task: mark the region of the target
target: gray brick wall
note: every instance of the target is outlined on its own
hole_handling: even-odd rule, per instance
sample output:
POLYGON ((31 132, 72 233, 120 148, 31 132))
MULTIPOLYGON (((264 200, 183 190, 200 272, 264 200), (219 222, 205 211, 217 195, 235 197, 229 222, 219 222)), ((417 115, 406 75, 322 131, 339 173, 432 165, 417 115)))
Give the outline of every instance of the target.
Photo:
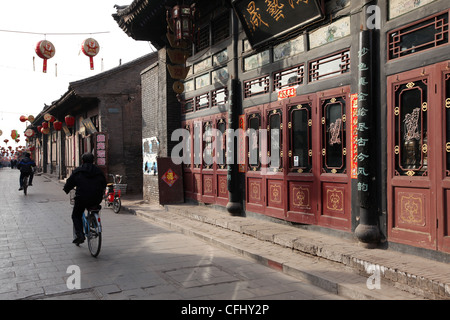
MULTIPOLYGON (((175 93, 172 89, 174 81, 168 73, 166 66, 168 59, 165 48, 158 51, 158 61, 143 71, 141 75, 142 87, 142 139, 146 138, 157 137, 160 144, 158 155, 160 157, 170 157, 172 148, 179 142, 171 142, 170 138, 173 131, 181 126, 181 109, 175 93)), ((154 203, 159 203, 159 196, 158 180, 155 176, 144 175, 143 195, 144 199, 154 203)))

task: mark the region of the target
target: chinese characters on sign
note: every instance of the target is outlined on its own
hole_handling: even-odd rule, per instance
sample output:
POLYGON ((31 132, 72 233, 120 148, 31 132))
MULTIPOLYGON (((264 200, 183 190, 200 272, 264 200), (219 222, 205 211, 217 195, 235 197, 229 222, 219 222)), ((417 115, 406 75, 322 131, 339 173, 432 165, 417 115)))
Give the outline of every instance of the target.
POLYGON ((256 46, 289 31, 293 29, 307 24, 322 17, 322 9, 319 5, 317 0, 235 0, 233 5, 239 17, 250 42, 252 46, 256 46))
POLYGON ((278 100, 282 100, 291 97, 295 97, 297 93, 296 91, 296 87, 290 87, 283 89, 279 91, 278 92, 278 100))
POLYGON ((96 135, 96 148, 95 148, 97 163, 98 166, 106 166, 107 153, 106 146, 106 134, 102 133, 100 133, 96 135))
POLYGON ((178 176, 174 173, 172 169, 170 169, 162 176, 162 180, 170 187, 178 180, 178 176))
POLYGON ((350 98, 351 100, 351 179, 357 179, 357 168, 358 164, 357 160, 358 152, 358 142, 357 144, 358 138, 358 94, 352 94, 350 98))
POLYGON ((358 182, 357 187, 359 195, 359 201, 362 208, 370 208, 370 183, 371 179, 370 164, 370 151, 371 143, 370 125, 371 93, 371 52, 370 48, 371 38, 371 33, 367 30, 363 30, 360 35, 360 49, 358 53, 359 59, 358 104, 358 115, 356 131, 358 135, 357 141, 357 169, 356 173, 358 182))

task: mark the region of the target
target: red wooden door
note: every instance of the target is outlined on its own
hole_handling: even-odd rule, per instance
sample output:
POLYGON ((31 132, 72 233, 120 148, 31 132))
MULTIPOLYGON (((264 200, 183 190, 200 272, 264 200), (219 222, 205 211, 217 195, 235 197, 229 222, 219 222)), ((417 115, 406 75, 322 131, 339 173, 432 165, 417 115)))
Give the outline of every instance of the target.
POLYGON ((307 224, 317 224, 318 198, 318 188, 319 184, 318 175, 314 173, 319 171, 319 167, 317 163, 313 158, 313 154, 318 152, 318 146, 314 151, 313 136, 318 133, 313 131, 318 125, 318 117, 316 112, 317 108, 315 94, 293 98, 286 104, 286 119, 287 123, 286 136, 286 151, 287 155, 285 159, 287 193, 287 220, 307 224))
POLYGON ((318 224, 327 227, 349 231, 351 228, 351 199, 349 158, 347 154, 350 148, 346 141, 350 141, 350 130, 347 130, 347 115, 350 115, 350 104, 349 87, 342 87, 319 93, 317 106, 320 119, 319 132, 314 136, 321 141, 314 140, 316 145, 320 146, 321 150, 315 153, 319 158, 316 162, 320 164, 320 168, 316 168, 316 173, 319 177, 320 183, 318 193, 320 201, 317 212, 318 224))
POLYGON ((437 178, 438 189, 437 198, 438 202, 437 211, 437 215, 438 249, 445 252, 450 252, 450 164, 450 61, 445 62, 437 65, 435 90, 437 97, 436 106, 437 114, 436 123, 440 134, 437 134, 438 167, 437 178))
POLYGON ((263 129, 263 116, 264 106, 259 106, 245 110, 246 120, 246 125, 245 125, 247 134, 246 143, 246 171, 245 175, 246 189, 246 210, 249 211, 259 213, 264 213, 265 209, 265 189, 264 180, 262 174, 262 153, 260 149, 261 141, 259 132, 263 129))
POLYGON ((439 107, 436 91, 436 68, 432 66, 414 70, 388 77, 388 111, 387 115, 388 123, 388 230, 389 239, 401 243, 432 249, 436 249, 437 243, 436 238, 437 218, 436 214, 437 206, 437 184, 436 178, 441 171, 442 163, 439 159, 442 152, 439 141, 442 128, 441 121, 438 120, 442 111, 439 107))

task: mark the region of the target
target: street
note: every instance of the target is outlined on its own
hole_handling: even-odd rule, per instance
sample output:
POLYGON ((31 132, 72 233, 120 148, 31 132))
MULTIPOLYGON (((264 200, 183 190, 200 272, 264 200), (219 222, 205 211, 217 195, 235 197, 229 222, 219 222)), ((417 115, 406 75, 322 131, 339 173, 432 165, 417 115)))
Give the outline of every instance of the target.
MULTIPOLYGON (((120 300, 139 299, 162 300, 241 300, 249 299, 264 300, 326 300, 343 298, 282 273, 196 239, 154 224, 147 219, 122 211, 118 214, 107 208, 102 209, 103 239, 102 249, 98 258, 92 258, 85 242, 79 248, 72 244, 72 224, 69 197, 62 190, 63 185, 42 175, 35 177, 27 196, 19 191, 19 170, 3 168, 0 173, 0 300, 27 299, 44 300, 48 299, 69 300, 120 300)), ((196 312, 192 305, 186 306, 185 312, 196 312)))

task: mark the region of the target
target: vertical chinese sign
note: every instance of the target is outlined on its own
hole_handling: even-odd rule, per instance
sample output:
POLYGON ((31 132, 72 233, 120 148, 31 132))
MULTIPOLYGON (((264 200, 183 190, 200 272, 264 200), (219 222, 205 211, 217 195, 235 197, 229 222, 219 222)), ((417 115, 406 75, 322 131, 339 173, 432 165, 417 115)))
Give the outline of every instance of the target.
POLYGON ((246 138, 245 131, 245 115, 240 115, 239 118, 239 141, 238 152, 239 152, 238 156, 239 172, 243 174, 246 170, 245 169, 245 158, 246 160, 245 151, 245 136, 246 138))
POLYGON ((351 99, 351 179, 357 179, 358 157, 357 159, 358 153, 358 98, 358 94, 351 94, 350 101, 351 99))
POLYGON ((105 133, 97 133, 95 136, 95 157, 97 166, 102 167, 106 167, 107 165, 107 134, 105 133))

